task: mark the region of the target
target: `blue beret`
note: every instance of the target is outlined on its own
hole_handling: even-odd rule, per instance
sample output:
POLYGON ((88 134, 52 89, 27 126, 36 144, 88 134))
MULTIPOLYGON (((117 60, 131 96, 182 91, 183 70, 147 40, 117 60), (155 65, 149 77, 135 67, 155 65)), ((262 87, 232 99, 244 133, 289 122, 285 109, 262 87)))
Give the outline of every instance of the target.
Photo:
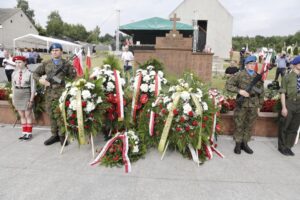
POLYGON ((300 56, 295 57, 293 60, 292 60, 290 64, 295 65, 299 64, 300 62, 300 56))
POLYGON ((245 64, 247 64, 251 62, 256 62, 257 59, 256 56, 248 56, 245 60, 245 64))
POLYGON ((58 49, 62 50, 62 45, 58 43, 52 43, 49 49, 50 53, 52 50, 53 49, 58 49))

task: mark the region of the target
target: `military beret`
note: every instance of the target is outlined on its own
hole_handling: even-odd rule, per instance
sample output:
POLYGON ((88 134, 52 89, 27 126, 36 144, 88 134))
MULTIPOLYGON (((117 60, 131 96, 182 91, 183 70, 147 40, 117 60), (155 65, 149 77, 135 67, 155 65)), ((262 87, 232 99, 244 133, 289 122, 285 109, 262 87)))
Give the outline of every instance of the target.
POLYGON ((17 61, 18 60, 22 60, 20 61, 26 62, 27 58, 26 60, 26 57, 22 56, 14 56, 13 58, 13 62, 17 61))
POLYGON ((245 60, 245 64, 247 64, 251 62, 256 62, 257 59, 256 56, 248 56, 245 60))
POLYGON ((298 56, 294 58, 290 63, 290 64, 295 65, 299 64, 300 62, 300 56, 298 56))
POLYGON ((51 50, 54 49, 58 49, 62 50, 62 45, 58 43, 52 43, 49 49, 49 52, 53 51, 51 50))

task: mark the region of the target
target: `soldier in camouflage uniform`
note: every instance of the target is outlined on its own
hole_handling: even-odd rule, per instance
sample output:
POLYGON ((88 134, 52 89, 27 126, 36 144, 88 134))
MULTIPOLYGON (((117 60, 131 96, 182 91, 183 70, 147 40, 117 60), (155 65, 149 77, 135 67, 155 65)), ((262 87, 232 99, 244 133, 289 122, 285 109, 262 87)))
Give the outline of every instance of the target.
POLYGON ((300 123, 300 56, 297 56, 291 63, 293 67, 292 71, 284 76, 282 80, 281 88, 279 92, 281 93, 281 103, 282 107, 281 114, 281 119, 279 124, 278 135, 278 149, 283 155, 290 156, 288 155, 295 156, 291 149, 294 145, 300 123))
POLYGON ((227 80, 226 85, 226 89, 231 92, 236 93, 244 97, 243 103, 239 106, 237 106, 234 112, 234 120, 236 128, 233 136, 236 143, 234 150, 235 154, 240 154, 242 149, 247 153, 252 154, 253 150, 247 145, 251 137, 251 133, 252 127, 258 115, 258 112, 261 107, 263 103, 264 94, 263 81, 260 80, 254 87, 253 90, 248 93, 246 89, 250 84, 257 74, 254 70, 256 63, 256 56, 248 56, 245 60, 245 70, 240 71, 234 76, 227 80))
POLYGON ((54 102, 58 100, 61 95, 63 91, 65 86, 65 81, 64 83, 65 78, 74 79, 76 76, 76 71, 71 64, 66 61, 66 60, 62 58, 63 51, 62 50, 62 45, 58 43, 54 43, 50 46, 49 50, 51 54, 51 59, 42 63, 35 71, 33 75, 34 79, 42 85, 46 87, 45 97, 46 103, 46 110, 50 117, 51 129, 52 136, 43 143, 46 145, 50 145, 54 143, 60 141, 62 145, 65 138, 59 131, 57 120, 54 113, 55 108, 53 108, 54 102), (57 74, 55 80, 55 82, 53 78, 50 82, 49 78, 59 67, 64 66, 62 71, 57 74), (46 79, 44 75, 47 75, 46 79))

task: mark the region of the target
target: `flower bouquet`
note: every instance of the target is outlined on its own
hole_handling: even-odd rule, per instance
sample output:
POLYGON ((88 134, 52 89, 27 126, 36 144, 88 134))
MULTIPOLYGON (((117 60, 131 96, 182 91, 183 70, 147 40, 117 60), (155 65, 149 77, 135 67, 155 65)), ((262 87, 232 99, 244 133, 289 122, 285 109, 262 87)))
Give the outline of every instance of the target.
POLYGON ((177 85, 170 87, 168 95, 161 96, 157 102, 153 104, 155 115, 154 123, 155 135, 159 137, 158 150, 163 153, 167 147, 176 148, 183 156, 190 157, 197 163, 204 160, 212 158, 212 152, 214 151, 223 158, 223 155, 216 149, 216 145, 213 143, 214 133, 220 130, 220 126, 217 122, 217 117, 214 117, 219 108, 214 106, 209 94, 204 92, 205 90, 204 85, 198 81, 194 79, 192 75, 186 75, 185 80, 179 79, 177 85))
POLYGON ((100 163, 103 165, 112 167, 115 166, 120 166, 125 165, 125 171, 126 173, 131 171, 131 162, 137 161, 137 160, 145 154, 145 148, 141 141, 139 137, 134 131, 130 130, 129 131, 123 132, 118 132, 105 144, 103 148, 101 148, 98 155, 95 159, 91 164, 92 165, 96 165, 94 164, 100 163))
POLYGON ((71 83, 67 83, 65 87, 66 89, 62 94, 59 100, 59 105, 60 111, 62 115, 63 121, 62 132, 68 133, 79 141, 79 144, 86 144, 86 136, 95 135, 100 132, 101 128, 102 122, 103 111, 105 107, 105 104, 103 104, 103 93, 101 80, 98 80, 90 82, 83 79, 79 79, 71 83))

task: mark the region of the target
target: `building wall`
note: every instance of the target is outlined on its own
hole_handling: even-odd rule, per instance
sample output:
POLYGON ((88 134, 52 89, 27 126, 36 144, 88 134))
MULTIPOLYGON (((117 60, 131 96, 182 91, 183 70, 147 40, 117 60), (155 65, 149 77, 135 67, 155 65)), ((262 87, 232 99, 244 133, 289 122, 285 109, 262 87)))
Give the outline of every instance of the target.
POLYGON ((13 49, 13 39, 30 33, 33 34, 38 34, 38 32, 22 10, 21 10, 12 16, 2 23, 2 27, 0 30, 0 43, 4 45, 4 48, 9 49, 13 49))
POLYGON ((182 77, 185 71, 191 71, 193 72, 204 81, 208 82, 211 80, 212 72, 212 60, 213 54, 198 53, 194 53, 190 50, 166 49, 159 49, 155 50, 135 50, 134 53, 135 61, 139 63, 143 63, 149 59, 154 58, 160 60, 165 65, 165 69, 166 73, 170 74, 176 77, 182 77))
POLYGON ((192 24, 193 19, 202 20, 208 20, 207 27, 207 34, 206 45, 212 48, 214 55, 223 58, 229 58, 229 52, 232 46, 232 36, 233 22, 233 18, 229 12, 216 0, 184 0, 174 11, 170 12, 172 13, 168 16, 172 18, 175 12, 180 19, 180 22, 193 25, 192 24))

